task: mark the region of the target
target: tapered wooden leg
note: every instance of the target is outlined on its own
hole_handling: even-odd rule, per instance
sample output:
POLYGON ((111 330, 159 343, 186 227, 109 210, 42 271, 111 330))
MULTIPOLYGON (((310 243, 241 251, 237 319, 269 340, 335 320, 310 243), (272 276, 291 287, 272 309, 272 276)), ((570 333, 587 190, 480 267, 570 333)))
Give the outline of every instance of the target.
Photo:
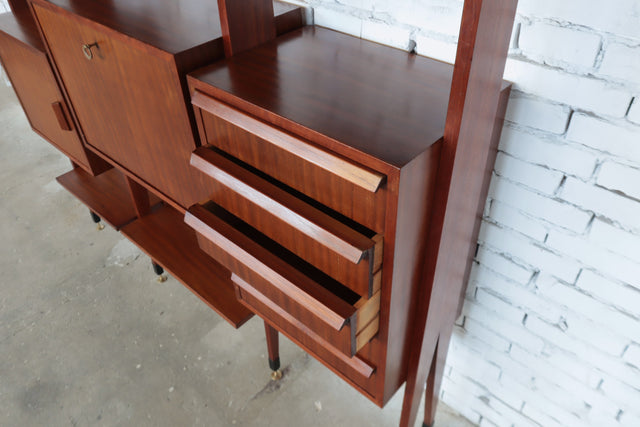
POLYGON ((269 366, 272 371, 271 378, 276 381, 282 377, 282 373, 280 370, 279 345, 279 338, 278 331, 272 327, 266 322, 264 322, 266 337, 268 353, 269 362, 269 366))
POLYGON ((451 333, 443 333, 440 337, 446 337, 446 340, 439 340, 437 344, 435 353, 427 379, 427 384, 425 396, 425 401, 424 426, 431 427, 434 425, 435 417, 444 371, 450 340, 451 333))
MULTIPOLYGON (((418 411, 422 397, 424 386, 431 371, 438 367, 433 367, 434 363, 430 363, 436 358, 438 337, 436 336, 433 342, 433 346, 429 345, 424 348, 420 353, 419 360, 410 365, 414 367, 409 371, 406 384, 400 423, 400 427, 414 427, 417 417, 418 411)), ((411 356, 416 357, 416 355, 411 356)))
POLYGON ((129 177, 125 177, 128 186, 131 199, 138 218, 140 218, 148 214, 151 210, 148 190, 129 177))

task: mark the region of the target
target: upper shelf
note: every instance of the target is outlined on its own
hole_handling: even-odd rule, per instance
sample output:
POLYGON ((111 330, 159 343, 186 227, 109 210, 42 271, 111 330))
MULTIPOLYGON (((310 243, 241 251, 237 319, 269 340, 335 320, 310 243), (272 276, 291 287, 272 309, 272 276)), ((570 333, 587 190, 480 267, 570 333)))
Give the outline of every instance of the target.
POLYGON ((213 95, 224 101, 322 145, 322 134, 334 140, 381 160, 395 167, 402 167, 443 136, 453 69, 451 65, 319 27, 306 27, 280 37, 268 43, 192 73, 192 83, 202 82, 213 87, 213 95))
POLYGON ((12 13, 8 12, 0 15, 0 30, 27 45, 41 52, 45 53, 45 48, 40 37, 34 20, 27 8, 21 8, 12 13))
MULTIPOLYGON (((49 2, 74 13, 169 53, 176 54, 215 39, 222 37, 217 4, 217 0, 49 0, 49 2)), ((275 15, 279 16, 297 8, 296 6, 274 2, 275 15)))

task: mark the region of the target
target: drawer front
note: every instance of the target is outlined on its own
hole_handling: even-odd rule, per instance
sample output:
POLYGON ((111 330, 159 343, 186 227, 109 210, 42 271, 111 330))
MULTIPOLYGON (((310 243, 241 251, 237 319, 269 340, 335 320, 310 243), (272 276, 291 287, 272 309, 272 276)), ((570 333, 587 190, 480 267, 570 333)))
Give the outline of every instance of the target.
POLYGON ((26 46, 4 33, 0 33, 0 55, 3 67, 7 72, 33 129, 38 132, 50 142, 76 162, 82 165, 88 170, 90 169, 87 157, 79 137, 75 130, 66 104, 60 91, 45 54, 26 46))
POLYGON ((376 334, 380 303, 379 292, 371 298, 362 298, 301 261, 297 262, 288 251, 284 250, 265 236, 257 233, 235 218, 210 204, 206 208, 199 205, 190 208, 184 220, 198 232, 199 247, 243 280, 247 284, 244 291, 262 294, 272 304, 295 318, 309 330, 329 343, 336 350, 349 357, 353 356, 376 334))
POLYGON ((282 130, 265 123, 214 99, 196 90, 192 97, 192 103, 199 111, 200 130, 205 142, 218 148, 355 221, 379 233, 383 231, 385 207, 385 176, 313 145, 282 130))
POLYGON ((241 303, 276 327, 279 331, 295 341, 328 365, 331 369, 336 369, 361 387, 367 387, 367 381, 375 372, 375 368, 361 359, 357 356, 349 357, 335 349, 333 345, 317 334, 310 330, 295 317, 275 304, 268 298, 254 289, 245 281, 236 275, 232 274, 232 281, 236 287, 236 294, 241 303))
POLYGON ((211 191, 210 196, 211 200, 322 271, 362 296, 371 297, 380 287, 381 276, 379 273, 383 250, 382 237, 365 230, 366 235, 339 221, 275 184, 253 173, 231 159, 211 149, 199 148, 193 154, 191 158, 192 165, 212 178, 211 191))
POLYGON ((135 40, 127 39, 120 34, 45 3, 33 6, 56 66, 63 81, 87 143, 173 200, 186 207, 195 202, 188 194, 194 185, 193 172, 189 165, 189 158, 195 144, 182 89, 178 77, 175 63, 169 54, 162 54, 135 40))

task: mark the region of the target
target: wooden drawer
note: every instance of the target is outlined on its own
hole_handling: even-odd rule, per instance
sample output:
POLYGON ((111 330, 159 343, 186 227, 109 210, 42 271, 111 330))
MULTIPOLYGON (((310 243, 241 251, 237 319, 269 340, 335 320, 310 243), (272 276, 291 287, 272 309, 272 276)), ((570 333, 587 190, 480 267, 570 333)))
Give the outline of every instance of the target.
POLYGON ((211 202, 205 205, 195 205, 186 213, 185 220, 197 233, 201 249, 243 280, 245 292, 262 294, 273 305, 297 319, 304 327, 323 339, 338 351, 349 357, 354 356, 378 331, 380 300, 380 291, 370 298, 363 298, 329 277, 264 235, 218 206, 211 202))
POLYGON ((250 165, 357 222, 377 232, 382 232, 384 227, 385 192, 380 190, 384 186, 386 176, 345 159, 335 154, 317 147, 302 139, 250 116, 196 90, 192 96, 192 103, 198 113, 201 136, 204 143, 212 145, 250 165))
POLYGON ((324 211, 299 197, 277 182, 257 175, 230 157, 208 148, 199 148, 192 154, 191 164, 212 178, 210 198, 214 202, 289 250, 360 295, 370 297, 380 288, 383 242, 381 236, 351 221, 345 224, 324 211))
MULTIPOLYGON (((366 382, 362 381, 369 378, 373 375, 375 368, 357 356, 349 357, 341 352, 319 335, 308 328, 299 320, 273 302, 235 274, 232 274, 231 279, 236 288, 236 294, 239 301, 251 310, 273 325, 277 329, 302 346, 332 368, 337 370, 344 374, 355 383, 365 387, 366 382)), ((372 322, 371 327, 378 326, 372 322)))

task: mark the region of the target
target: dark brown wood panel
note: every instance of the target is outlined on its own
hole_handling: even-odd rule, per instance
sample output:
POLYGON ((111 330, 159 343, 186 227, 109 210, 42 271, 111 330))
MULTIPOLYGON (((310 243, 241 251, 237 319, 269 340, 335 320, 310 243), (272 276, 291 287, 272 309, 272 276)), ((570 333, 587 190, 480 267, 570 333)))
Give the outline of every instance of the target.
POLYGON ((230 57, 240 52, 254 47, 272 39, 276 37, 276 26, 273 18, 274 14, 273 4, 272 0, 218 0, 218 4, 220 12, 220 20, 226 57, 230 57))
POLYGON ((414 347, 411 354, 401 422, 402 427, 414 426, 425 382, 434 360, 432 395, 427 397, 426 423, 431 424, 435 415, 435 405, 444 368, 444 357, 436 352, 446 351, 457 312, 461 288, 465 286, 477 237, 474 233, 478 219, 478 208, 481 204, 480 198, 484 192, 486 169, 493 166, 489 162, 492 138, 498 109, 505 62, 517 4, 517 0, 465 1, 450 99, 436 195, 436 208, 433 213, 425 266, 424 284, 417 296, 419 303, 413 326, 414 347))
POLYGON ((366 236, 277 186, 256 175, 213 150, 199 147, 192 155, 191 164, 212 178, 210 194, 210 199, 264 234, 362 296, 371 296, 373 292, 373 277, 380 265, 375 263, 382 249, 382 243, 377 244, 370 236, 366 236))
POLYGON ((453 66, 318 27, 307 27, 278 38, 274 41, 220 62, 193 73, 192 89, 207 91, 214 96, 257 117, 326 147, 374 169, 383 171, 384 166, 402 167, 443 136, 453 66))
MULTIPOLYGON (((112 29, 168 53, 177 54, 191 48, 222 37, 217 0, 111 0, 107 1, 89 0, 82 1, 74 0, 49 0, 47 1, 77 15, 112 29)), ((297 8, 290 5, 278 5, 275 9, 276 15, 284 15, 297 8)))
POLYGON ((97 29, 83 21, 35 4, 34 8, 73 106, 87 143, 182 206, 187 206, 204 195, 197 190, 202 189, 200 177, 189 165, 189 155, 196 147, 179 79, 171 56, 157 56, 139 46, 135 46, 115 34, 97 29), (91 60, 85 57, 82 46, 93 43, 91 60))
POLYGON ((254 315, 238 302, 230 279, 231 273, 210 257, 199 249, 197 239, 194 231, 184 224, 182 215, 167 205, 129 224, 122 229, 122 233, 155 261, 193 292, 203 301, 234 327, 239 327, 254 315))
POLYGON ((68 191, 109 224, 117 230, 135 219, 136 213, 130 198, 125 176, 115 168, 94 177, 78 167, 65 174, 57 177, 57 181, 68 191))
MULTIPOLYGON (((208 109, 199 110, 206 144, 210 144, 258 169, 272 177, 365 226, 377 232, 383 231, 386 188, 383 175, 369 170, 335 155, 317 148, 291 136, 289 141, 300 150, 306 152, 306 158, 271 142, 270 137, 261 132, 262 137, 217 116, 208 111, 220 112, 214 107, 222 104, 202 94, 194 98, 200 106, 208 109), (335 165, 335 169, 331 170, 327 167, 321 167, 316 163, 335 165), (361 177, 361 185, 357 185, 352 181, 361 177)), ((246 124, 249 129, 257 123, 256 118, 246 124)), ((273 128, 281 136, 286 135, 283 131, 273 128)))
POLYGON ((49 3, 54 4, 72 13, 112 29, 151 46, 172 54, 176 54, 192 47, 197 46, 222 36, 219 19, 217 2, 213 0, 112 0, 106 1, 88 0, 84 1, 72 0, 49 0, 49 3))
POLYGON ((437 208, 434 198, 437 184, 436 180, 442 148, 442 140, 401 170, 398 185, 398 197, 393 205, 395 209, 388 216, 388 220, 396 223, 388 225, 393 231, 388 234, 383 265, 383 282, 392 284, 383 288, 383 307, 381 311, 381 328, 380 335, 385 343, 385 356, 386 364, 384 394, 384 402, 388 401, 405 380, 409 355, 413 345, 411 327, 415 311, 417 290, 423 285, 422 276, 428 242, 428 231, 433 210, 437 208), (386 276, 387 270, 391 270, 392 277, 386 276), (393 243, 389 248, 389 241, 393 237, 393 243), (393 269, 385 267, 392 265, 393 269))
POLYGON ((32 44, 24 44, 21 39, 13 37, 18 35, 14 28, 24 28, 9 14, 4 14, 0 20, 0 56, 2 64, 8 75, 30 123, 32 128, 73 160, 87 170, 91 169, 88 157, 78 135, 73 127, 69 113, 46 56, 41 50, 34 48, 32 44))

